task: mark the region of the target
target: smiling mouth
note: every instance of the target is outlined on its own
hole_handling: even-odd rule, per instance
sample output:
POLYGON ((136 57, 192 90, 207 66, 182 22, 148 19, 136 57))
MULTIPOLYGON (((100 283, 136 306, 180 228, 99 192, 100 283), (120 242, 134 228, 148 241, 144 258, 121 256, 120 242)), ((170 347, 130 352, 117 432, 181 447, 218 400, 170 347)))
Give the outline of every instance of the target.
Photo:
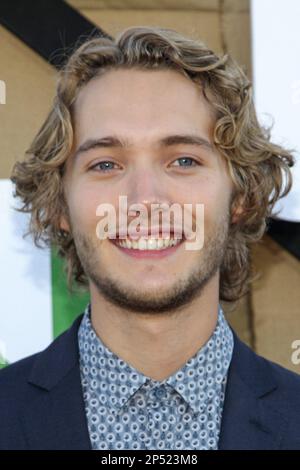
POLYGON ((123 239, 110 239, 110 241, 124 253, 138 258, 144 257, 151 258, 160 258, 174 253, 183 242, 185 238, 174 238, 171 233, 169 237, 159 238, 155 237, 155 238, 141 237, 137 240, 133 240, 129 238, 123 239))

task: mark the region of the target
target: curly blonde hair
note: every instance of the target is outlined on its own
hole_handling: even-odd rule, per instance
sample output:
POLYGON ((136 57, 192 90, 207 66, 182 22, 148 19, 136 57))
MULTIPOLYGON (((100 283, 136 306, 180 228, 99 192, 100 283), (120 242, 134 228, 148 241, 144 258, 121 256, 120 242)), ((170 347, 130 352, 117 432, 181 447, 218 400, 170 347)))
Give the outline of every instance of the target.
POLYGON ((179 72, 201 87, 206 98, 215 112, 214 143, 227 162, 230 175, 234 184, 232 207, 243 198, 243 212, 236 223, 230 224, 229 241, 220 270, 220 300, 234 302, 247 292, 252 279, 249 244, 261 239, 267 228, 267 223, 276 201, 290 191, 292 184, 291 166, 296 162, 289 151, 270 141, 270 130, 262 127, 258 122, 252 99, 252 86, 242 69, 227 55, 220 57, 199 41, 188 38, 171 29, 141 26, 128 28, 120 33, 115 40, 98 35, 85 41, 71 55, 59 73, 56 92, 50 112, 26 153, 24 161, 15 163, 11 178, 15 185, 15 195, 21 198, 23 204, 20 210, 31 213, 29 232, 37 245, 43 244, 56 246, 60 255, 66 259, 66 266, 70 288, 74 280, 80 285, 87 285, 87 279, 77 254, 72 234, 60 229, 61 216, 69 214, 63 190, 63 177, 65 163, 72 149, 74 105, 79 92, 90 80, 108 69, 126 68, 159 69, 171 69, 179 72))

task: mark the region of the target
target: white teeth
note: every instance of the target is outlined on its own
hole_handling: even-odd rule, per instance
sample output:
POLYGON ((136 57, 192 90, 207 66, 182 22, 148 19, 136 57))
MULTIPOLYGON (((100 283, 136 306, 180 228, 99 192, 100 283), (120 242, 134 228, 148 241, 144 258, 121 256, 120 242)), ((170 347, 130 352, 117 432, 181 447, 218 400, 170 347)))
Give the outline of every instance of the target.
POLYGON ((138 248, 139 250, 143 250, 147 249, 147 244, 150 249, 150 240, 148 243, 145 239, 141 238, 138 241, 138 248))
POLYGON ((142 237, 138 239, 140 240, 135 240, 135 241, 127 239, 123 240, 117 240, 117 242, 121 247, 130 249, 147 250, 161 250, 169 247, 174 246, 181 242, 181 239, 167 238, 163 239, 161 238, 157 239, 153 238, 146 238, 142 237))

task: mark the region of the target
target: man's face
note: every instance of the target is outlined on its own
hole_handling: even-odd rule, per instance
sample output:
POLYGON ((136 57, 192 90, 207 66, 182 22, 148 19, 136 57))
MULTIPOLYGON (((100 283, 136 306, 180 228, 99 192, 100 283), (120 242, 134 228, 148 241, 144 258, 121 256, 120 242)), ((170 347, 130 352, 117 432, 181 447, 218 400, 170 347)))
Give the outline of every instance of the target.
MULTIPOLYGON (((74 150, 67 161, 65 177, 65 189, 70 218, 69 222, 62 220, 62 227, 72 230, 77 252, 90 283, 90 287, 114 305, 133 312, 148 313, 174 312, 200 295, 208 281, 219 275, 219 269, 226 248, 230 218, 230 200, 233 187, 224 161, 214 147, 212 141, 214 119, 212 110, 195 84, 175 71, 167 70, 143 71, 135 69, 108 71, 88 83, 80 92, 75 105, 75 131, 74 150), (126 195, 128 207, 135 202, 145 204, 150 211, 151 203, 183 204, 192 204, 194 218, 196 204, 204 204, 204 244, 201 250, 187 250, 184 241, 164 257, 135 257, 118 246, 109 238, 102 240, 97 237, 96 228, 99 218, 96 214, 97 207, 103 203, 113 205, 118 213, 119 195, 126 195), (129 143, 126 147, 99 146, 75 153, 89 139, 98 139, 112 136, 129 143), (159 146, 160 139, 174 135, 197 135, 208 143, 200 145, 185 143, 159 146)), ((133 218, 128 216, 128 223, 133 218)))

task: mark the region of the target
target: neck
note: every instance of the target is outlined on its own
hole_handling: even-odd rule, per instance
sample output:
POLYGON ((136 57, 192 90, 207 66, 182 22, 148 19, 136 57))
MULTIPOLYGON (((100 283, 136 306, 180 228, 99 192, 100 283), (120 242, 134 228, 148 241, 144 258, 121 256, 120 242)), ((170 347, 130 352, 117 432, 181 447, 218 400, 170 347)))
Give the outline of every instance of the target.
POLYGON ((218 272, 206 285, 200 296, 174 314, 141 314, 129 312, 123 309, 118 309, 101 296, 94 286, 90 285, 91 299, 91 318, 93 327, 103 343, 119 357, 145 375, 155 380, 164 380, 182 367, 208 340, 212 334, 217 322, 219 302, 219 277, 218 272))

